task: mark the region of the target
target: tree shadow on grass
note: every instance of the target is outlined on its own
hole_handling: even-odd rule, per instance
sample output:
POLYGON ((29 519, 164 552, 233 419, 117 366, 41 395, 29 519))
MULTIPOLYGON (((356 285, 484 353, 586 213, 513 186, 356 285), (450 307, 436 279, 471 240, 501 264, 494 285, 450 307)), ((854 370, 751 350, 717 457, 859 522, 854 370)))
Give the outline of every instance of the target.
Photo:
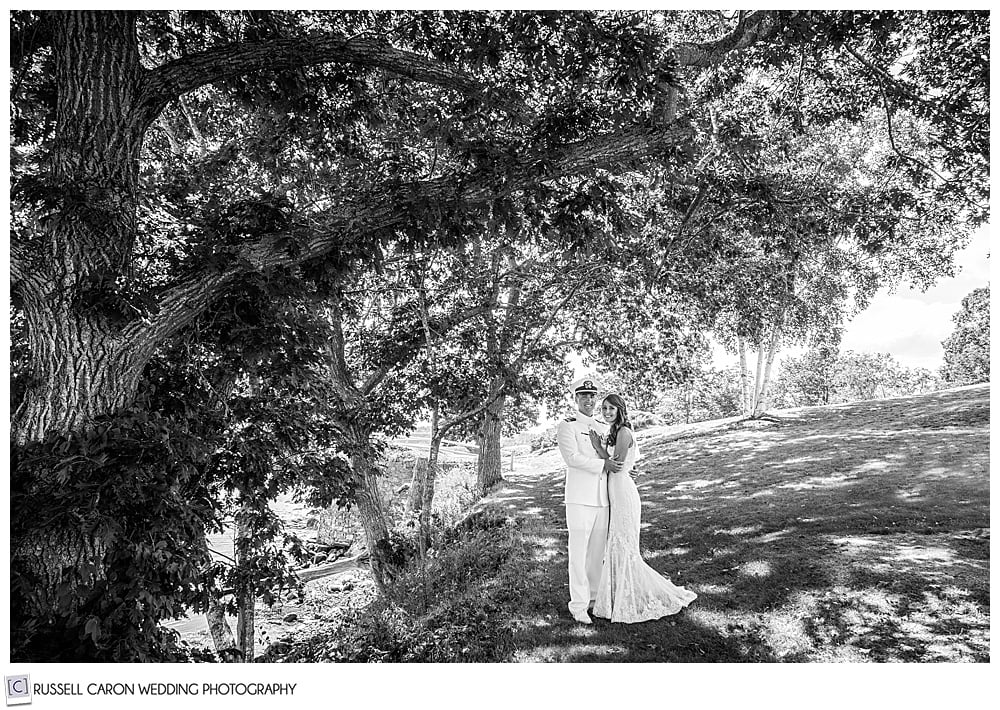
POLYGON ((595 617, 592 625, 584 625, 573 620, 566 608, 567 600, 565 539, 560 536, 557 540, 545 539, 536 542, 537 547, 545 548, 557 545, 564 549, 543 555, 548 560, 536 566, 531 586, 535 593, 516 614, 521 621, 514 660, 538 662, 770 662, 777 660, 754 629, 744 629, 737 633, 723 633, 702 621, 688 609, 672 616, 636 624, 622 624, 595 617))
POLYGON ((691 607, 675 617, 631 626, 598 621, 591 627, 575 624, 565 610, 567 593, 561 466, 530 479, 513 480, 498 502, 538 531, 534 609, 526 610, 519 655, 526 660, 591 661, 800 661, 813 660, 892 661, 988 660, 989 611, 988 540, 988 386, 917 397, 782 413, 781 421, 672 440, 667 437, 646 441, 639 487, 643 502, 642 554, 652 566, 700 595, 691 607))

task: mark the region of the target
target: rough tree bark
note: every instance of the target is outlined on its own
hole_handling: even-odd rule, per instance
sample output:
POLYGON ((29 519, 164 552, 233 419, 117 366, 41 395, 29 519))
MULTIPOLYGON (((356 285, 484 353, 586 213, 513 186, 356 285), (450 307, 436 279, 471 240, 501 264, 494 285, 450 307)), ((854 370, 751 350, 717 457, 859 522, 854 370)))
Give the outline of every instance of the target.
POLYGON ((391 547, 383 504, 377 481, 377 470, 372 459, 368 456, 358 454, 352 457, 352 464, 359 479, 359 485, 355 492, 354 498, 366 537, 372 574, 380 593, 385 594, 396 576, 396 568, 392 561, 391 547))
POLYGON ((222 606, 218 600, 211 598, 206 615, 206 620, 216 653, 221 660, 232 662, 239 661, 241 656, 237 643, 222 606))
MULTIPOLYGON (((11 423, 11 440, 16 445, 40 441, 47 435, 79 429, 95 418, 132 403, 144 362, 139 348, 100 304, 130 272, 136 221, 138 159, 143 135, 130 122, 130 111, 140 87, 141 73, 133 13, 60 12, 53 15, 55 75, 61 89, 56 103, 56 136, 48 179, 54 198, 50 211, 38 220, 43 239, 19 271, 25 277, 16 287, 25 318, 30 361, 30 383, 11 423)), ((103 545, 80 528, 63 528, 29 540, 12 540, 12 555, 38 576, 42 584, 25 611, 42 616, 55 605, 56 588, 64 568, 88 564, 95 572, 92 583, 102 579, 103 545)))
POLYGON ((56 82, 61 89, 56 103, 56 135, 49 179, 55 202, 51 211, 38 222, 44 238, 18 289, 26 321, 31 361, 30 385, 12 421, 11 436, 15 443, 38 441, 48 433, 69 431, 97 416, 129 404, 143 367, 136 346, 100 305, 86 306, 113 290, 117 281, 129 278, 136 224, 138 161, 143 135, 130 123, 130 112, 142 82, 133 13, 60 12, 53 15, 55 34, 54 51, 56 82))

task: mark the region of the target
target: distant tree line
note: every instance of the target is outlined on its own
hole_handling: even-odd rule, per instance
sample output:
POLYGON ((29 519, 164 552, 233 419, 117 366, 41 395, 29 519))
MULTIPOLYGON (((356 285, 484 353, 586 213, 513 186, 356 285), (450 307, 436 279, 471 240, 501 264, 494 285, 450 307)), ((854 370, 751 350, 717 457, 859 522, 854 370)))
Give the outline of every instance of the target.
MULTIPOLYGON (((769 407, 777 409, 831 404, 906 396, 989 381, 989 287, 975 289, 963 299, 961 309, 953 316, 955 330, 943 343, 944 362, 937 372, 925 368, 904 366, 890 353, 842 351, 834 344, 818 344, 800 355, 782 358, 771 383, 769 407)), ((611 387, 631 393, 642 424, 666 424, 687 423, 750 414, 743 406, 742 381, 750 375, 737 366, 721 369, 709 365, 707 352, 702 350, 690 375, 682 381, 656 390, 610 371, 603 374, 611 387)))

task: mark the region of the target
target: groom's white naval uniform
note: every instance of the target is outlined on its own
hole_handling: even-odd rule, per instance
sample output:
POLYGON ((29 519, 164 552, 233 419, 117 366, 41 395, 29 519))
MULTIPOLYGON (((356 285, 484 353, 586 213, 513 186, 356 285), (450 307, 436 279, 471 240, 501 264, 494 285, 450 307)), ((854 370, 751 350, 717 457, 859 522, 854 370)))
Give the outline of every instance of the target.
MULTIPOLYGON (((566 517, 569 535, 568 558, 570 596, 569 609, 572 615, 582 621, 586 617, 588 606, 596 595, 600 581, 609 525, 609 502, 604 460, 595 453, 588 433, 591 428, 603 435, 607 435, 609 427, 606 423, 577 411, 574 415, 559 423, 557 430, 557 442, 563 458, 567 465, 565 484, 566 517)), ((594 378, 583 378, 573 383, 570 388, 575 401, 577 394, 597 394, 594 378)))

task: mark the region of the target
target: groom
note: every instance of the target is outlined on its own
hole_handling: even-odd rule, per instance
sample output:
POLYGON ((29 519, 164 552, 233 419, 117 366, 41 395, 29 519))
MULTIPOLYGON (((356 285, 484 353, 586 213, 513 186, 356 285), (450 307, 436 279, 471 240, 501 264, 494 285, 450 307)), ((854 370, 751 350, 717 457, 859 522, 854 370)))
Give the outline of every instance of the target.
POLYGON ((573 382, 570 389, 579 412, 559 423, 557 430, 557 440, 561 455, 566 463, 565 494, 566 516, 569 534, 568 557, 570 595, 569 610, 575 620, 585 624, 591 624, 587 606, 593 603, 600 580, 609 524, 609 502, 607 484, 607 472, 621 469, 621 462, 601 459, 595 452, 588 435, 590 428, 604 436, 608 433, 608 424, 593 417, 598 389, 596 378, 586 377, 573 382))

